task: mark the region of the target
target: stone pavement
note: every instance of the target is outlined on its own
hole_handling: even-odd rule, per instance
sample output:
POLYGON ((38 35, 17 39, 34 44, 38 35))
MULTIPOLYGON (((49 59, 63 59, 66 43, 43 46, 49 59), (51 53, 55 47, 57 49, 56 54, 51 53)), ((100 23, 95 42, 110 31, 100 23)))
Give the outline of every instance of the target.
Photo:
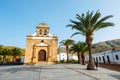
POLYGON ((84 65, 74 64, 46 64, 42 65, 44 64, 41 64, 37 65, 30 65, 8 66, 0 66, 0 80, 120 80, 120 72, 110 70, 102 68, 99 68, 97 71, 85 70, 86 69, 86 65, 82 66, 84 65))

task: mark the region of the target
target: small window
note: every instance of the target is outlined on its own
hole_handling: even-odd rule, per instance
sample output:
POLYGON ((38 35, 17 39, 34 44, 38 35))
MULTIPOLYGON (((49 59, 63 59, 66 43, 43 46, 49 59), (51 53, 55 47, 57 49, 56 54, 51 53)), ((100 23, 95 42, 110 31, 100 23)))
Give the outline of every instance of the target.
POLYGON ((118 59, 119 61, 119 59, 118 55, 115 55, 117 61, 118 59))
POLYGON ((96 56, 96 62, 98 62, 98 58, 96 56))
POLYGON ((99 57, 100 62, 101 61, 101 57, 99 57))
POLYGON ((48 34, 47 33, 46 29, 45 31, 44 29, 44 35, 48 34))
POLYGON ((41 31, 40 29, 39 34, 42 35, 42 30, 41 31))

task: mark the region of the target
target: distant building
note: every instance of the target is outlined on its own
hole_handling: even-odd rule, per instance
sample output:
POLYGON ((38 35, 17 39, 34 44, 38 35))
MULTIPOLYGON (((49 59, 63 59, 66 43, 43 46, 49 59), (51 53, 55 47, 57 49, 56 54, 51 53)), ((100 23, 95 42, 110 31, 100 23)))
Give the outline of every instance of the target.
MULTIPOLYGON (((67 58, 67 54, 65 53, 59 53, 58 56, 58 61, 63 60, 65 60, 66 62, 67 58)), ((78 59, 77 55, 76 55, 72 54, 74 55, 69 55, 69 59, 72 60, 72 59, 77 60, 78 60, 78 59)))
MULTIPOLYGON (((93 54, 94 61, 97 62, 102 63, 106 63, 113 64, 111 63, 120 64, 120 50, 111 50, 113 51, 108 51, 95 54, 93 54)), ((89 56, 87 54, 86 59, 87 62, 89 60, 89 56)))
POLYGON ((27 35, 26 40, 26 45, 25 56, 24 63, 31 63, 31 62, 33 63, 44 62, 42 61, 47 62, 53 62, 57 61, 58 41, 58 37, 50 34, 48 25, 45 23, 43 22, 39 24, 36 28, 36 32, 33 34, 27 35))
POLYGON ((24 56, 21 56, 21 61, 20 59, 21 63, 24 63, 24 56))
POLYGON ((58 61, 63 60, 65 60, 66 62, 67 58, 67 54, 65 53, 59 53, 58 56, 58 61))

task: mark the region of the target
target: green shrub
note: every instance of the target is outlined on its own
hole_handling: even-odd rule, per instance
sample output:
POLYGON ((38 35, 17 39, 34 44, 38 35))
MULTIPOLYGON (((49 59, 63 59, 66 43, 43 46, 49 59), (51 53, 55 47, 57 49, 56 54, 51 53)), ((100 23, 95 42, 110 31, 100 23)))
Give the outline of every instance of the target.
POLYGON ((7 58, 5 59, 6 63, 10 62, 10 60, 11 59, 7 58))
POLYGON ((58 62, 62 63, 66 63, 66 61, 65 60, 61 60, 58 62))
POLYGON ((70 62, 71 63, 78 63, 78 60, 71 59, 70 62))
POLYGON ((2 62, 2 56, 0 56, 0 62, 2 62))

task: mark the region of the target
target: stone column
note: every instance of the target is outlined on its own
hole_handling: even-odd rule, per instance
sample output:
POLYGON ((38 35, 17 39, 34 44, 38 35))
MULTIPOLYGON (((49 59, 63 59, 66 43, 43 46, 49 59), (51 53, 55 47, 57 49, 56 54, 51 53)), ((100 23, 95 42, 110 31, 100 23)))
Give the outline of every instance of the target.
POLYGON ((51 62, 51 47, 50 46, 46 48, 48 48, 48 62, 51 62))

